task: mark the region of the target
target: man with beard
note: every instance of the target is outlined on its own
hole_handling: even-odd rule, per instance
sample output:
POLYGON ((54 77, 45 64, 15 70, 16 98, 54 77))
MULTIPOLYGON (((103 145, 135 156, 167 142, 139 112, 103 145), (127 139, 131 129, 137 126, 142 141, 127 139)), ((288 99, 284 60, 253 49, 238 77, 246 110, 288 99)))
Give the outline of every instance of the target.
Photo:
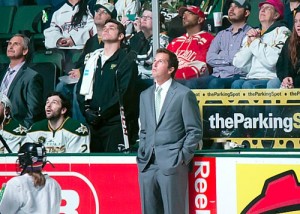
POLYGON ((168 45, 167 49, 175 53, 177 56, 179 63, 178 69, 175 74, 175 79, 180 80, 181 83, 185 84, 189 81, 183 81, 188 80, 193 78, 197 78, 201 76, 208 75, 208 71, 206 63, 206 55, 212 40, 214 39, 213 35, 209 33, 202 30, 203 25, 205 20, 205 16, 199 7, 193 6, 188 6, 186 7, 181 7, 179 10, 179 15, 182 16, 183 26, 186 29, 187 33, 175 39, 168 45))
POLYGON ((69 117, 70 113, 70 103, 61 93, 57 92, 53 92, 48 95, 45 107, 46 119, 33 124, 27 134, 26 142, 43 142, 46 148, 47 152, 52 153, 89 153, 90 137, 88 128, 79 122, 69 117))
POLYGON ((246 0, 236 0, 232 1, 228 10, 228 17, 232 25, 226 29, 218 33, 212 42, 210 47, 207 53, 207 62, 213 69, 212 75, 202 79, 197 82, 196 88, 222 89, 226 88, 230 89, 233 81, 242 77, 243 77, 247 74, 240 68, 235 67, 232 63, 234 55, 238 52, 242 45, 246 34, 251 28, 246 22, 250 14, 251 7, 250 3, 246 0))

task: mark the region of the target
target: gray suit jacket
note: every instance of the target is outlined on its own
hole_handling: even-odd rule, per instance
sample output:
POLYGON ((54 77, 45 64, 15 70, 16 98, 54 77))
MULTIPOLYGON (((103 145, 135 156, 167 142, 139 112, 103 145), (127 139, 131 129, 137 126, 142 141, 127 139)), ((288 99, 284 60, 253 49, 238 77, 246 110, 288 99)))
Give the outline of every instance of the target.
MULTIPOLYGON (((28 128, 35 122, 43 118, 44 114, 43 91, 43 81, 42 76, 35 71, 28 67, 26 62, 20 69, 11 84, 7 95, 10 100, 12 104, 12 116, 22 124, 28 128)), ((5 75, 5 71, 0 73, 0 85, 5 75)))
POLYGON ((154 149, 157 163, 159 167, 166 175, 175 173, 179 164, 184 164, 188 165, 194 155, 194 153, 202 137, 202 129, 198 104, 194 93, 189 89, 173 80, 172 83, 168 91, 162 107, 158 124, 156 124, 154 100, 154 95, 155 85, 142 92, 140 99, 140 120, 141 124, 140 137, 140 141, 137 158, 138 167, 140 171, 144 170, 149 162, 154 149))

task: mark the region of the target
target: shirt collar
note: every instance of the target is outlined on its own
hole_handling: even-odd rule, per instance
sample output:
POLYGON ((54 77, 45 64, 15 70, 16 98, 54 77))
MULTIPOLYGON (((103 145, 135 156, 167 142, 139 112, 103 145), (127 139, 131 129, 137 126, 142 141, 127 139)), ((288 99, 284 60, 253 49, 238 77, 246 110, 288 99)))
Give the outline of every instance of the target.
POLYGON ((9 65, 10 70, 13 70, 17 72, 18 70, 19 72, 19 70, 25 63, 25 61, 23 61, 23 62, 16 65, 17 66, 11 67, 9 65))
MULTIPOLYGON (((247 24, 246 22, 245 24, 238 29, 238 32, 242 30, 243 31, 245 31, 248 25, 247 24)), ((231 26, 230 26, 226 29, 224 30, 232 32, 233 28, 232 24, 231 26)))
MULTIPOLYGON (((165 82, 161 85, 159 86, 161 87, 163 91, 168 90, 172 82, 172 78, 171 78, 165 82)), ((158 86, 159 85, 156 85, 156 89, 158 86)))

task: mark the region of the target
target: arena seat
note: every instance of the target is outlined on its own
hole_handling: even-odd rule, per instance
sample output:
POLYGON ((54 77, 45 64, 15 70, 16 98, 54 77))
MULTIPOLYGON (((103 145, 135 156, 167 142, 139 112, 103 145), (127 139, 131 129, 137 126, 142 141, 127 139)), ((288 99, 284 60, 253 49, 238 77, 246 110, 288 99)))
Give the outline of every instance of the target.
POLYGON ((3 34, 6 34, 10 32, 12 27, 13 20, 16 9, 16 7, 14 6, 0 6, 0 18, 1 22, 0 29, 0 37, 2 33, 3 34))
POLYGON ((1 22, 0 29, 0 39, 4 41, 10 39, 14 34, 21 33, 31 38, 33 46, 34 48, 36 41, 43 44, 44 38, 42 26, 42 18, 43 10, 47 11, 52 7, 49 5, 23 5, 25 6, 13 7, 0 7, 0 18, 1 22), (11 17, 11 19, 8 18, 11 17))
POLYGON ((75 63, 78 61, 82 53, 83 52, 78 52, 74 53, 74 54, 72 58, 72 62, 75 63))
POLYGON ((10 60, 9 59, 6 55, 7 54, 0 54, 0 64, 9 64, 10 60))
POLYGON ((39 62, 37 63, 32 63, 28 66, 30 67, 34 70, 38 72, 43 78, 43 96, 45 102, 46 100, 46 98, 49 93, 55 90, 57 80, 58 76, 58 71, 57 67, 54 63, 50 62, 39 62))
MULTIPOLYGON (((5 43, 7 39, 7 36, 11 31, 13 20, 16 9, 16 7, 12 6, 0 6, 0 18, 1 22, 0 27, 0 45, 1 43, 0 50, 0 54, 6 48, 6 44, 5 43)), ((2 57, 1 58, 2 60, 2 57)))
POLYGON ((63 52, 51 50, 47 50, 45 51, 38 51, 34 53, 33 54, 32 59, 32 63, 36 63, 49 62, 54 63, 56 66, 58 71, 57 72, 57 77, 62 75, 63 69, 63 64, 65 60, 63 52))
POLYGON ((19 6, 17 9, 14 19, 11 33, 17 33, 21 31, 25 31, 26 30, 32 33, 42 33, 42 26, 41 28, 42 21, 41 19, 42 15, 42 11, 50 7, 49 5, 29 5, 25 6, 19 6), (39 20, 34 20, 37 19, 39 20))

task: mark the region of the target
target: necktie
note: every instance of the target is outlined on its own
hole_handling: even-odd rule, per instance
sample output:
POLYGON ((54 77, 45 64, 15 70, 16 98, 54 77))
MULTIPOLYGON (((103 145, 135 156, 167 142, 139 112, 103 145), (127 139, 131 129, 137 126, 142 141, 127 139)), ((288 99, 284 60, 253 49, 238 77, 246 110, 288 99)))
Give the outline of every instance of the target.
POLYGON ((160 115, 161 97, 161 93, 162 89, 159 85, 156 89, 155 94, 155 109, 156 117, 156 121, 157 123, 160 115))
POLYGON ((8 67, 7 74, 3 80, 1 86, 1 92, 4 92, 8 87, 9 81, 10 83, 11 76, 15 71, 16 70, 12 70, 9 68, 8 67))

